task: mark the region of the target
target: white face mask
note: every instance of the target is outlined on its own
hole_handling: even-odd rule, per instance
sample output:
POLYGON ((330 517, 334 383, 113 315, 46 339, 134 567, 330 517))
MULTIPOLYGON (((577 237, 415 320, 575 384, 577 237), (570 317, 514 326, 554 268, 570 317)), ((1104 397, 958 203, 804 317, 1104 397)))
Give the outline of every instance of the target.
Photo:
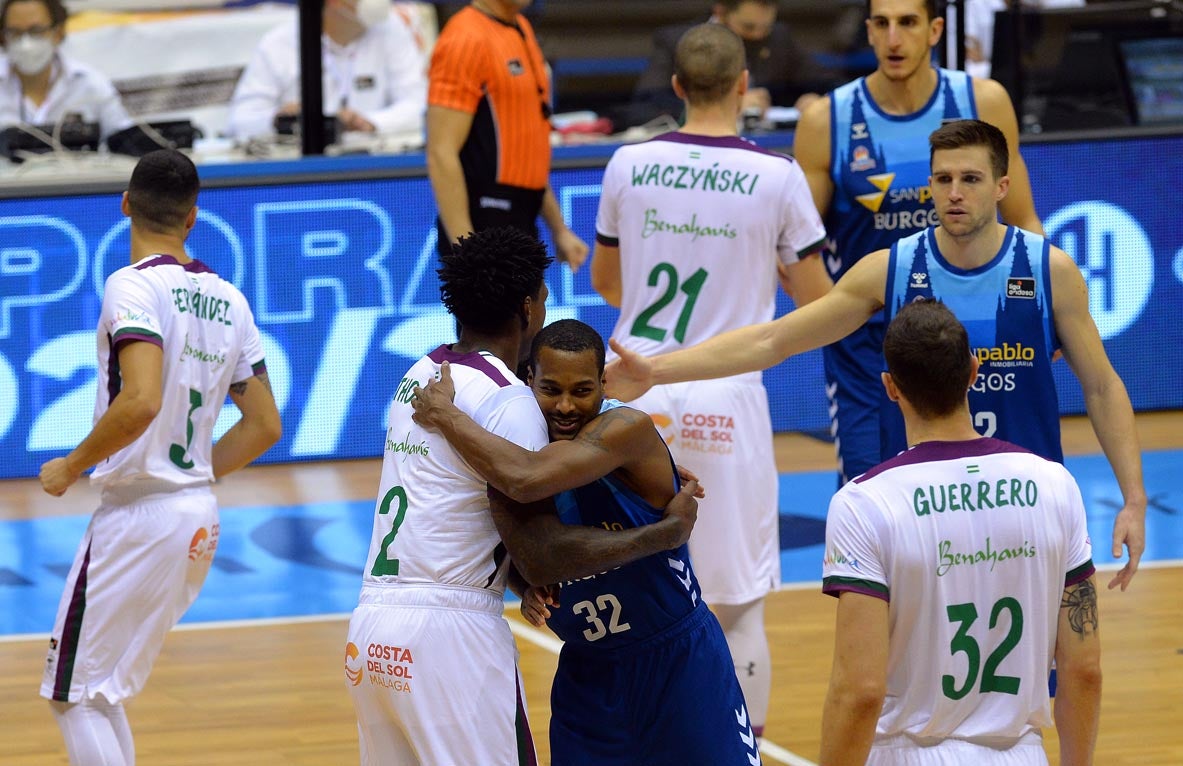
POLYGON ((357 0, 354 13, 359 22, 368 29, 373 27, 389 19, 391 12, 391 0, 357 0))
POLYGON ((25 34, 13 41, 7 42, 6 47, 7 56, 15 68, 21 73, 27 75, 33 75, 42 71, 48 66, 54 55, 56 49, 53 41, 48 37, 25 34))

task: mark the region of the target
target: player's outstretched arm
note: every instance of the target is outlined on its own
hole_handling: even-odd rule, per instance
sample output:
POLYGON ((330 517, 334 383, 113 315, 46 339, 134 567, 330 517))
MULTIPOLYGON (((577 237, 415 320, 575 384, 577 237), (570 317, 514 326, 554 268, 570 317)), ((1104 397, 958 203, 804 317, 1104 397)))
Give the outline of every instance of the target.
POLYGON ((587 526, 562 524, 550 499, 528 504, 516 503, 490 486, 489 497, 493 520, 517 569, 530 585, 540 586, 601 573, 653 554, 679 547, 687 541, 697 517, 697 482, 691 481, 685 484, 666 507, 665 515, 659 522, 625 530, 613 531, 587 526))
POLYGON ((243 415, 212 448, 212 463, 215 477, 220 478, 248 464, 278 441, 282 434, 282 423, 274 399, 265 368, 253 377, 231 384, 229 392, 230 397, 243 415))
POLYGON ((1123 507, 1115 519, 1113 538, 1113 557, 1121 558, 1123 543, 1128 551, 1129 561, 1107 585, 1111 589, 1118 586, 1124 591, 1133 579, 1145 548, 1145 521, 1147 499, 1143 478, 1139 440, 1132 406, 1124 384, 1110 363, 1095 324, 1089 312, 1087 287, 1074 261, 1060 249, 1052 247, 1051 252, 1051 275, 1056 332, 1061 341, 1065 358, 1081 383, 1088 415, 1096 435, 1115 475, 1123 496, 1123 507))
POLYGON ((119 392, 85 439, 66 456, 48 461, 41 467, 40 480, 45 492, 59 497, 90 467, 106 459, 133 442, 143 434, 155 418, 161 406, 162 390, 163 350, 159 345, 145 341, 129 341, 116 350, 120 370, 121 384, 119 392))
POLYGON ((876 725, 886 693, 889 631, 888 604, 885 600, 849 591, 839 593, 835 635, 835 651, 830 682, 823 710, 820 766, 841 766, 865 763, 873 742, 876 725))
MULTIPOLYGON (((793 355, 829 344, 850 334, 882 307, 886 281, 888 251, 881 250, 862 258, 826 295, 771 322, 738 328, 691 347, 649 358, 647 380, 637 380, 634 374, 624 375, 629 368, 615 359, 606 370, 609 394, 618 397, 623 389, 634 396, 640 384, 657 385, 693 380, 717 378, 766 369, 793 355)), ((613 342, 611 347, 619 353, 620 344, 613 342)))
POLYGON ((1095 575, 1086 580, 1065 588, 1060 606, 1055 651, 1058 683, 1054 714, 1060 745, 1060 763, 1064 766, 1091 766, 1099 724, 1102 677, 1100 658, 1099 620, 1095 575))
POLYGON ((552 442, 538 452, 532 452, 484 429, 454 405, 450 366, 446 362, 441 365, 440 380, 414 389, 411 404, 414 410, 413 418, 419 425, 439 432, 449 443, 485 480, 517 502, 530 503, 591 482, 640 457, 653 446, 656 433, 648 416, 631 408, 617 408, 600 415, 588 423, 573 440, 552 442))

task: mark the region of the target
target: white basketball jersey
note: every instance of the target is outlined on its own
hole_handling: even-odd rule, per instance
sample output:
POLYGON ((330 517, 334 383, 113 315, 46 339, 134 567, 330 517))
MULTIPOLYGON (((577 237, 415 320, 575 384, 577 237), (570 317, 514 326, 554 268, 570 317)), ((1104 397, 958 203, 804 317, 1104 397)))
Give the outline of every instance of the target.
POLYGON ((121 388, 118 349, 123 343, 135 341, 152 343, 163 348, 162 399, 160 411, 142 436, 95 467, 90 481, 103 487, 124 485, 143 480, 156 480, 179 486, 206 484, 214 479, 211 461, 213 429, 232 383, 242 382, 265 369, 261 338, 248 303, 239 290, 196 259, 183 265, 170 255, 157 254, 115 271, 106 281, 97 336, 98 360, 98 386, 94 419, 97 423, 121 388))
POLYGON ((620 147, 606 167, 596 225, 598 242, 620 248, 622 293, 620 317, 612 335, 627 347, 647 356, 694 345, 725 331, 774 318, 779 263, 790 264, 819 245, 826 235, 800 166, 790 157, 768 152, 739 137, 710 137, 671 132, 642 144, 620 147))
POLYGON ((480 426, 527 449, 539 450, 549 442, 545 422, 533 395, 498 358, 486 352, 459 354, 442 345, 412 366, 401 381, 390 405, 382 470, 370 549, 364 572, 364 583, 435 583, 491 589, 503 595, 508 561, 490 512, 486 483, 451 447, 442 436, 421 427, 412 421, 411 393, 416 386, 422 387, 437 377, 441 363, 448 360, 456 391, 454 403, 480 426))
POLYGON ((877 725, 877 740, 904 734, 926 744, 949 737, 1001 748, 1051 723, 1047 679, 1053 657, 1063 588, 1086 579, 1094 571, 1080 490, 1065 468, 1005 442, 985 438, 964 442, 928 442, 914 447, 847 484, 832 499, 827 520, 823 590, 835 596, 845 589, 889 600, 890 638, 886 701, 877 725))

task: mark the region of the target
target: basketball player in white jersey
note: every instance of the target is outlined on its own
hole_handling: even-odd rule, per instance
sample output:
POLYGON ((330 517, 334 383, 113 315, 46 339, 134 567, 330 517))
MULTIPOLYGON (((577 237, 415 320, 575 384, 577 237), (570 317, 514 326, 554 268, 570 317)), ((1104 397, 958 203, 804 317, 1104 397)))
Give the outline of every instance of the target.
POLYGON ((389 409, 388 426, 373 532, 359 602, 350 622, 344 658, 345 675, 358 717, 361 763, 435 766, 446 764, 535 764, 513 636, 503 615, 504 589, 512 576, 510 559, 520 576, 515 589, 593 576, 637 559, 684 544, 694 523, 696 482, 688 481, 657 524, 620 531, 563 525, 551 499, 521 506, 498 493, 440 436, 412 422, 413 390, 436 378, 443 363, 449 362, 457 407, 483 428, 533 451, 548 445, 547 425, 531 391, 513 374, 544 321, 547 290, 542 273, 551 261, 539 240, 510 227, 497 227, 463 237, 440 261, 441 298, 460 328, 458 343, 437 348, 414 364, 399 383, 389 409))
MULTIPOLYGON (((685 104, 687 120, 681 130, 617 150, 605 170, 591 270, 593 287, 621 312, 612 336, 627 349, 646 355, 678 350, 732 329, 773 318, 778 279, 799 306, 824 295, 832 285, 817 254, 826 236, 801 169, 791 158, 761 149, 736 135, 736 123, 748 81, 742 40, 722 24, 703 24, 686 31, 675 48, 673 87, 685 104)), ((705 599, 715 611, 724 630, 757 734, 761 733, 768 707, 772 673, 763 615, 764 595, 780 584, 777 479, 767 395, 758 372, 717 380, 660 387, 636 402, 637 408, 652 415, 677 460, 700 476, 708 490, 690 549, 705 599)))
POLYGON ((93 430, 74 450, 41 466, 40 479, 45 492, 59 497, 93 465, 92 483, 101 487, 101 503, 92 518, 69 573, 55 622, 40 692, 50 703, 66 743, 71 765, 129 766, 135 762, 134 745, 122 702, 141 691, 166 635, 193 602, 208 572, 218 542, 218 513, 211 482, 251 462, 281 437, 281 423, 267 377, 260 335, 245 297, 234 286, 186 254, 184 243, 196 221, 199 180, 193 163, 177 150, 160 150, 144 156, 134 168, 121 208, 131 220, 131 262, 106 280, 97 334, 98 390, 93 430), (211 434, 227 393, 242 412, 242 418, 213 446, 211 434))
POLYGON ((1091 764, 1099 722, 1101 683, 1099 625, 1091 548, 1080 490, 1066 468, 1004 441, 978 436, 972 425, 967 394, 979 366, 963 326, 942 303, 921 299, 902 308, 885 333, 883 387, 904 413, 909 449, 852 480, 832 498, 827 519, 822 591, 838 597, 834 663, 823 715, 821 765, 871 764, 878 766, 965 764, 1047 765, 1040 729, 1053 724, 1046 679, 1054 657, 1060 677, 1054 716, 1062 764, 1091 764))

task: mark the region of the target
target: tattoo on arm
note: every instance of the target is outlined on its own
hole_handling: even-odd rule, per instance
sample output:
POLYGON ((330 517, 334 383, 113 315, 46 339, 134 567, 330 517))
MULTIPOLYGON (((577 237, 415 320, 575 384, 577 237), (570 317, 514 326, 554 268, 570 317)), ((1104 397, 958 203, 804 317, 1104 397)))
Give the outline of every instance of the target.
MULTIPOLYGON (((229 388, 230 392, 237 396, 241 396, 245 394, 248 386, 249 379, 231 384, 229 388)), ((258 379, 266 388, 270 392, 272 391, 267 372, 263 371, 253 377, 258 379)))
POLYGON ((1082 637, 1096 633, 1099 627, 1099 617, 1097 607, 1097 597, 1095 587, 1091 578, 1069 588, 1065 589, 1060 607, 1068 610, 1068 621, 1073 631, 1082 637))
POLYGON ((605 441, 605 435, 613 423, 622 423, 624 427, 631 426, 642 418, 648 420, 648 416, 636 410, 628 408, 616 408, 602 414, 593 420, 579 435, 578 440, 580 444, 605 452, 610 452, 611 448, 605 441))

